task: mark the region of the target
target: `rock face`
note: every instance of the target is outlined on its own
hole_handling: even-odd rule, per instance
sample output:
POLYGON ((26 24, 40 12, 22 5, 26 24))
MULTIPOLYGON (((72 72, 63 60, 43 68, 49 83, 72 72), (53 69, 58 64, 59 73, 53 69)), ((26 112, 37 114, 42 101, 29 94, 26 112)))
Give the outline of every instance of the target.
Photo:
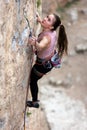
MULTIPOLYGON (((35 27, 35 22, 34 18, 36 9, 36 3, 38 3, 34 0, 1 0, 0 3, 0 129, 3 130, 22 130, 23 128, 23 113, 25 105, 26 89, 28 83, 28 79, 31 68, 31 64, 32 60, 31 60, 33 55, 31 46, 27 45, 28 41, 28 37, 30 30, 28 26, 27 22, 24 16, 25 14, 27 18, 28 18, 30 22, 30 26, 31 26, 33 30, 35 27)), ((30 124, 31 126, 32 129, 32 124, 30 124)), ((33 119, 34 118, 30 119, 33 120, 33 119)))

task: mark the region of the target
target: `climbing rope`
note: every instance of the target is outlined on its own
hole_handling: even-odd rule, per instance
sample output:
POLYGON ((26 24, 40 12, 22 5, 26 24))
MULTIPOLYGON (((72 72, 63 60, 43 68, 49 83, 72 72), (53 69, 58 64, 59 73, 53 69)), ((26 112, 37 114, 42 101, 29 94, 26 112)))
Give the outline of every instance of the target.
MULTIPOLYGON (((32 65, 32 63, 33 61, 31 57, 30 70, 30 72, 28 77, 28 81, 26 93, 25 105, 24 116, 24 130, 26 129, 26 111, 27 107, 26 103, 28 99, 29 87, 30 80, 30 76, 32 65)), ((32 37, 32 30, 30 26, 30 23, 28 19, 24 13, 24 16, 27 22, 30 32, 29 33, 29 37, 32 37)), ((31 48, 32 50, 32 47, 31 48)))
POLYGON ((32 64, 33 61, 31 59, 31 63, 30 66, 31 64, 30 68, 30 72, 28 78, 28 83, 26 93, 25 105, 24 116, 24 130, 26 129, 26 114, 27 104, 26 103, 28 99, 29 88, 30 80, 30 76, 31 72, 32 64))
POLYGON ((30 26, 30 23, 28 19, 24 13, 24 16, 28 24, 29 30, 30 30, 29 37, 32 37, 32 30, 30 26))
MULTIPOLYGON (((28 99, 29 88, 30 80, 31 69, 32 69, 33 58, 31 58, 31 59, 30 63, 31 61, 30 66, 30 72, 28 78, 28 83, 26 93, 25 105, 24 116, 24 130, 26 129, 26 114, 27 104, 26 103, 28 99)), ((29 29, 30 33, 29 31, 29 37, 32 37, 32 29, 30 25, 30 23, 27 17, 26 18, 26 13, 24 11, 24 18, 26 19, 29 29)), ((35 8, 34 9, 34 22, 35 20, 35 8)), ((33 47, 31 45, 31 49, 33 53, 33 47)), ((34 27, 35 27, 35 21, 34 23, 34 27)), ((33 30, 34 32, 35 34, 35 30, 33 30)), ((34 5, 35 6, 35 2, 34 5)), ((35 29, 36 28, 34 28, 34 29, 35 29)))

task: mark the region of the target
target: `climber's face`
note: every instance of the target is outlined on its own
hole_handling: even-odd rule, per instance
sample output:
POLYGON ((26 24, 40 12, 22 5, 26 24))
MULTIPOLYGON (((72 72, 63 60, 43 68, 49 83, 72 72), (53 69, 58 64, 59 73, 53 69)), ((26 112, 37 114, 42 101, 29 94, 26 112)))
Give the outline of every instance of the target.
POLYGON ((47 16, 43 19, 41 24, 43 28, 48 29, 52 29, 54 27, 52 26, 55 21, 55 18, 53 14, 51 14, 47 16))

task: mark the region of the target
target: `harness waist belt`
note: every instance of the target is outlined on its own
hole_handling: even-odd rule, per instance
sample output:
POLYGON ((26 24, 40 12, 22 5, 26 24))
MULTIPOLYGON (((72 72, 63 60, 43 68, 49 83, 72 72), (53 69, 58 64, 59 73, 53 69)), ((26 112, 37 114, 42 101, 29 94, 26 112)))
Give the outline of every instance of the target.
POLYGON ((47 56, 47 57, 43 59, 38 57, 37 55, 37 58, 36 63, 39 64, 43 64, 47 61, 51 59, 51 58, 56 52, 57 51, 53 51, 50 56, 47 56))

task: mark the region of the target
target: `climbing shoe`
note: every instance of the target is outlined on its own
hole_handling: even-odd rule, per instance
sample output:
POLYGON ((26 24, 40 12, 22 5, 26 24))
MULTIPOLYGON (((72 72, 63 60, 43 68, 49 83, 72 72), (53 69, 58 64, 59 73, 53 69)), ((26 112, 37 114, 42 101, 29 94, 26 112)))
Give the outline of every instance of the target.
POLYGON ((28 103, 26 103, 28 107, 40 108, 39 107, 39 103, 38 102, 28 101, 26 102, 28 103))

